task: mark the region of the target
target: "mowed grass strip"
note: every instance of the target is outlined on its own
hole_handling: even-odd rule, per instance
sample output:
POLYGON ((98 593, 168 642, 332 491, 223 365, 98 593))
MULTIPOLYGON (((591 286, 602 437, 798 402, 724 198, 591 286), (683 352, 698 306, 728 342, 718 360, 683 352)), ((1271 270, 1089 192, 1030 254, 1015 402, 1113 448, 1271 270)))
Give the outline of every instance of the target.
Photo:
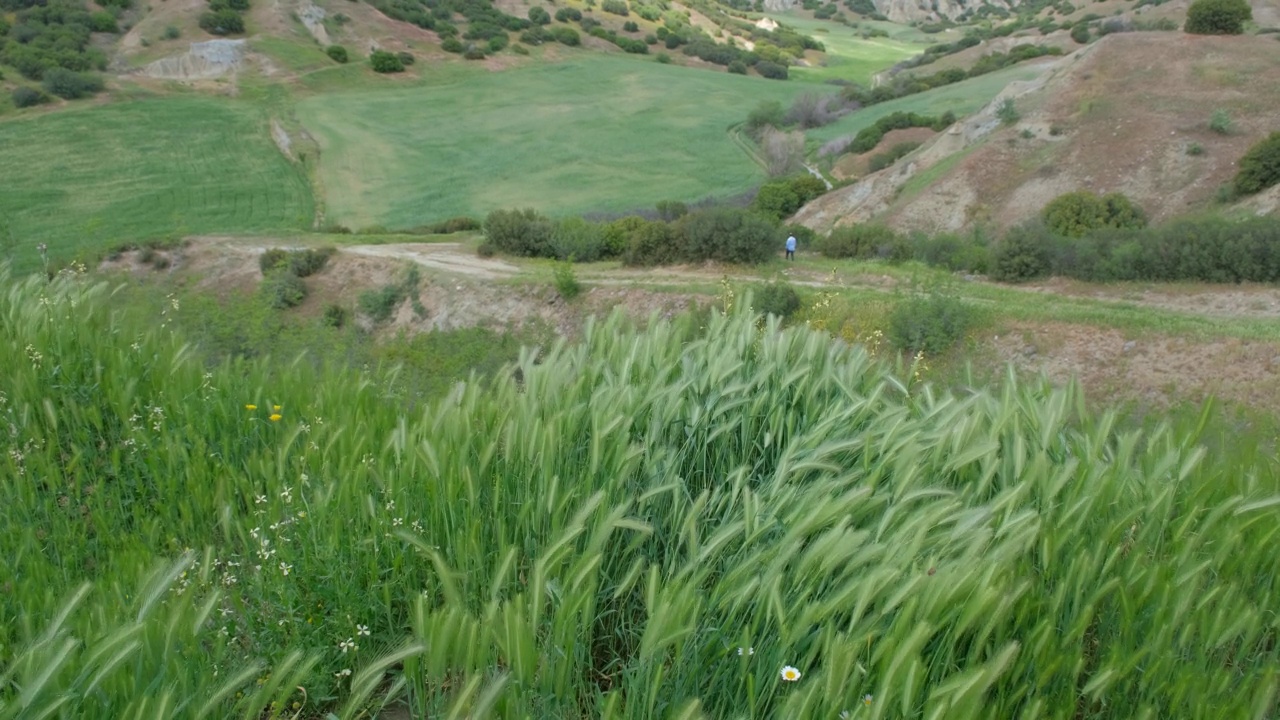
POLYGON ((51 257, 64 258, 117 243, 180 233, 227 232, 294 229, 310 226, 315 206, 305 175, 281 154, 272 142, 267 118, 253 107, 223 99, 171 97, 43 114, 0 123, 0 177, 5 178, 0 196, 0 219, 21 246, 14 253, 15 268, 23 270, 36 267, 35 244, 47 242, 51 257))
POLYGON ((636 59, 595 56, 552 65, 537 65, 496 73, 469 68, 425 85, 317 96, 300 102, 296 114, 322 146, 320 167, 329 219, 357 228, 379 223, 396 229, 465 213, 480 216, 494 209, 529 205, 555 215, 645 207, 664 199, 690 200, 745 191, 764 178, 760 168, 728 138, 727 127, 744 119, 761 99, 788 102, 806 86, 665 65, 636 59))
POLYGON ((919 54, 931 44, 942 41, 907 26, 867 21, 866 26, 891 32, 890 37, 862 38, 859 30, 832 22, 818 20, 808 17, 786 15, 781 21, 824 44, 826 55, 821 64, 808 67, 798 66, 789 69, 795 80, 824 81, 831 79, 843 79, 870 86, 876 73, 886 70, 897 63, 919 54))

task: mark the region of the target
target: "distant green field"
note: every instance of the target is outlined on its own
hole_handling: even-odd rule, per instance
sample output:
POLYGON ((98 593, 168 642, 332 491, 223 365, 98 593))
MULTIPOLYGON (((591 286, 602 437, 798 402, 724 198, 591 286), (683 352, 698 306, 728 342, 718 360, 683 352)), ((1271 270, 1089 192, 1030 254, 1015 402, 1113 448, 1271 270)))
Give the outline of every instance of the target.
POLYGON ((595 55, 557 64, 542 64, 496 73, 468 66, 417 86, 320 95, 299 102, 297 116, 323 148, 320 165, 328 218, 355 228, 376 224, 396 228, 461 214, 481 215, 497 208, 531 206, 553 214, 646 207, 662 199, 690 200, 745 191, 763 178, 760 169, 727 137, 727 127, 742 120, 760 100, 788 101, 807 86, 620 58, 595 55))
POLYGON ((75 109, 0 122, 0 245, 6 229, 19 244, 12 257, 19 271, 36 267, 35 244, 48 243, 52 257, 69 257, 81 249, 174 233, 228 232, 308 227, 315 208, 305 176, 287 161, 271 141, 266 118, 250 106, 224 99, 174 97, 75 109))
POLYGON ((842 79, 869 86, 875 74, 891 67, 897 63, 922 52, 925 47, 941 40, 921 33, 913 28, 885 23, 866 23, 871 26, 900 29, 887 38, 860 38, 857 30, 837 23, 787 15, 780 18, 787 25, 822 42, 826 50, 825 65, 816 67, 793 67, 790 72, 795 79, 815 81, 842 79))
POLYGON ((914 112, 925 114, 940 114, 950 110, 961 116, 975 112, 987 104, 1011 82, 1031 79, 1042 73, 1042 68, 1034 63, 1025 63, 1020 65, 926 92, 875 105, 860 111, 850 114, 827 126, 808 131, 807 137, 811 144, 819 144, 844 135, 851 135, 870 125, 880 118, 897 111, 914 112))

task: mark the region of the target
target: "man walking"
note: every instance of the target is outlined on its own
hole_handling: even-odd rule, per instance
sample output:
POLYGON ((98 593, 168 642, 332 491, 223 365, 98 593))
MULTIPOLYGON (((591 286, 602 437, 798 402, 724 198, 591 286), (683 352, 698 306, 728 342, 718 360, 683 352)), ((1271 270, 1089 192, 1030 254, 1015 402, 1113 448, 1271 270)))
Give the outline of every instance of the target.
POLYGON ((786 254, 786 259, 794 261, 795 252, 797 243, 796 238, 792 235, 787 238, 785 246, 786 254))

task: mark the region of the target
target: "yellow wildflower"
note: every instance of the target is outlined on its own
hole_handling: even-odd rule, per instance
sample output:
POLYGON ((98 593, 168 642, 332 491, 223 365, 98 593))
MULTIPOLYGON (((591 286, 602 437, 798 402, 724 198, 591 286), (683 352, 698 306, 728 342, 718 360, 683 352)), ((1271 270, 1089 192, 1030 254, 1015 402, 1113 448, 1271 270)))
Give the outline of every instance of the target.
POLYGON ((254 404, 246 404, 245 406, 246 410, 252 411, 257 409, 257 406, 254 404))
POLYGON ((283 416, 278 413, 274 413, 269 416, 269 420, 273 422, 279 421, 283 416))

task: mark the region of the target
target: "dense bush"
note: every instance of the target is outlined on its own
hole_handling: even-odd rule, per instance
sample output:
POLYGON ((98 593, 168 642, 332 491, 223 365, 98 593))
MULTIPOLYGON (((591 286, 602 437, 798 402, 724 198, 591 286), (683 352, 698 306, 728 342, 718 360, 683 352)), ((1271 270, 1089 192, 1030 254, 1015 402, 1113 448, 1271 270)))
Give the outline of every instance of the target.
POLYGON ((784 320, 788 318, 801 308, 801 299, 794 287, 788 283, 776 281, 756 286, 753 292, 753 308, 762 315, 773 315, 784 320))
POLYGON ((331 45, 326 48, 326 53, 333 61, 340 63, 347 63, 349 59, 349 56, 346 48, 340 45, 331 45))
POLYGON ((865 259, 888 254, 889 250, 901 242, 901 237, 891 229, 882 225, 872 224, 854 224, 834 228, 828 236, 817 240, 816 245, 819 252, 829 258, 850 258, 865 259))
POLYGON ((977 313, 973 307, 956 298, 934 292, 926 297, 913 297, 897 304, 889 315, 888 338, 898 348, 907 352, 921 352, 930 356, 940 355, 965 336, 975 323, 977 313))
POLYGON ((396 54, 382 50, 374 50, 369 57, 370 66, 375 72, 382 73, 396 73, 404 71, 405 67, 403 62, 396 54))
POLYGON ((99 11, 90 14, 90 27, 92 31, 106 33, 117 33, 119 30, 115 16, 106 11, 99 11))
POLYGON ((538 26, 550 24, 552 19, 547 10, 539 6, 534 6, 529 9, 527 15, 530 22, 538 26))
POLYGON ((74 0, 9 0, 0 4, 0 65, 10 65, 29 80, 41 80, 46 71, 58 68, 74 72, 106 69, 107 61, 105 53, 92 45, 92 33, 104 31, 115 31, 115 17, 109 12, 90 13, 83 4, 74 0))
POLYGON ((628 21, 623 24, 623 32, 629 32, 634 33, 639 31, 639 25, 633 21, 628 21))
POLYGON ((1194 0, 1188 9, 1184 29, 1186 33, 1207 35, 1220 34, 1242 34, 1244 27, 1244 23, 1252 19, 1251 6, 1244 0, 1194 0))
POLYGON ((663 222, 653 222, 635 218, 640 221, 626 233, 626 249, 623 255, 623 263, 630 266, 653 266, 673 264, 682 260, 682 249, 679 235, 673 226, 663 222))
POLYGON ((655 209, 660 219, 666 222, 672 222, 687 214, 690 210, 685 203, 679 201, 669 200, 656 202, 655 209))
POLYGON ((581 41, 579 33, 571 27, 563 26, 559 26, 551 29, 550 34, 558 43, 571 47, 579 46, 581 41))
POLYGON ((781 128, 785 126, 786 111, 781 102, 772 100, 760 101, 749 113, 743 129, 753 136, 757 136, 760 131, 767 127, 781 128))
POLYGON ((243 34, 245 30, 244 20, 240 13, 229 8, 202 13, 198 21, 199 27, 212 34, 221 36, 243 34))
POLYGON ((1091 38, 1091 34, 1088 25, 1082 22, 1077 24, 1071 29, 1070 36, 1072 40, 1079 44, 1087 44, 1091 38))
POLYGON ((481 230, 483 226, 481 222, 475 218, 464 216, 459 216, 428 225, 419 226, 409 230, 410 233, 423 235, 446 234, 469 231, 481 230))
POLYGON ((1041 222, 1028 222, 1010 229, 991 251, 990 274, 993 279, 1008 282, 1021 282, 1041 277, 1049 273, 1051 265, 1051 249, 1054 244, 1053 234, 1041 222))
POLYGON ((1142 228, 1147 224, 1145 213, 1128 198, 1119 192, 1100 197, 1090 191, 1076 191, 1059 196, 1046 205, 1042 212, 1042 217, 1047 227, 1056 234, 1073 237, 1077 237, 1101 228, 1142 228))
POLYGON ((306 297, 308 290, 302 279, 290 272, 283 270, 277 270, 267 274, 262 283, 260 290, 268 305, 274 309, 282 310, 294 307, 301 304, 306 297))
POLYGON ((554 16, 555 20, 564 23, 581 21, 583 17, 582 13, 577 8, 565 7, 557 10, 554 16))
POLYGON ((687 259, 693 261, 711 260, 731 263, 754 264, 768 261, 776 255, 779 241, 776 235, 777 227, 775 222, 755 212, 737 208, 720 207, 691 212, 677 221, 676 227, 683 241, 683 250, 687 259))
POLYGON ((401 51, 396 53, 396 57, 400 60, 403 66, 407 67, 413 65, 416 61, 414 56, 410 53, 406 51, 401 51))
POLYGON ((602 11, 622 16, 628 16, 629 12, 626 0, 602 0, 600 7, 602 11))
POLYGON ((443 51, 458 54, 463 53, 466 48, 461 40, 456 37, 450 37, 443 40, 441 47, 443 51))
POLYGON ((23 86, 19 86, 12 91, 11 96, 14 107, 21 108, 31 107, 46 102, 48 99, 47 95, 35 89, 23 86))
POLYGON ((809 174, 805 174, 770 182, 760 187, 751 205, 762 213, 779 220, 789 217, 811 200, 823 194, 826 190, 825 182, 809 174))
POLYGON ((927 127, 939 132, 954 123, 956 119, 955 114, 949 111, 940 116, 931 116, 899 111, 880 118, 872 125, 861 130, 846 147, 846 152, 861 153, 868 152, 876 148, 885 135, 893 130, 915 127, 927 127))
POLYGON ((45 71, 43 75, 42 86, 47 93, 66 99, 76 99, 89 96, 103 89, 103 82, 101 77, 92 74, 72 71, 61 68, 52 68, 45 71))
POLYGON ((498 251, 520 256, 543 257, 554 257, 552 243, 555 225, 551 220, 531 209, 516 210, 496 210, 489 213, 484 222, 484 231, 487 239, 498 251))
POLYGON ((785 80, 789 78, 788 68, 784 65, 773 62, 761 60, 755 64, 756 71, 762 76, 766 78, 780 80, 785 80))
POLYGON ((612 256, 614 247, 606 242, 604 230, 601 226, 578 217, 569 217, 556 222, 550 239, 550 251, 552 256, 561 260, 570 260, 578 262, 592 262, 612 256))
POLYGON ((1240 160, 1238 172, 1233 181, 1233 186, 1236 192, 1242 195, 1252 194, 1280 183, 1280 132, 1273 132, 1267 138, 1252 146, 1240 160))

